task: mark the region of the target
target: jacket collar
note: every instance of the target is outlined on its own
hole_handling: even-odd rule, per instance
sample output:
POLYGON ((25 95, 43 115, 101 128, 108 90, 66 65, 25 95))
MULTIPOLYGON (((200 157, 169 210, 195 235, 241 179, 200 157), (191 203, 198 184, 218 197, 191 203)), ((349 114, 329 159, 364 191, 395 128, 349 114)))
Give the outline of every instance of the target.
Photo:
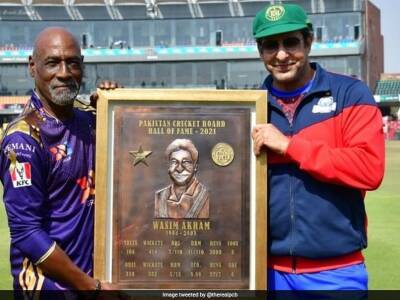
MULTIPOLYGON (((312 94, 330 91, 329 79, 328 72, 321 67, 318 63, 310 63, 311 66, 316 72, 315 76, 314 81, 309 91, 306 95, 305 98, 312 94)), ((272 83, 273 79, 271 75, 268 75, 266 79, 264 81, 261 87, 262 90, 269 90, 272 85, 272 83)), ((275 98, 270 95, 270 92, 268 95, 268 100, 269 104, 279 107, 277 103, 275 98)))
POLYGON ((36 91, 33 90, 31 96, 30 100, 28 105, 31 107, 36 109, 37 110, 41 110, 43 107, 43 105, 39 97, 36 92, 36 91))

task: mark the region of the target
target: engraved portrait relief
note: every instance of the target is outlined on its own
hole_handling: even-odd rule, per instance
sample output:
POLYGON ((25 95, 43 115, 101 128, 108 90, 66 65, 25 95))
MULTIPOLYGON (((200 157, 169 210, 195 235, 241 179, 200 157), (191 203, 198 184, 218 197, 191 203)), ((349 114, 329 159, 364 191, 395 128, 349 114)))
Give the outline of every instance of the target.
POLYGON ((175 219, 182 218, 209 218, 209 193, 207 189, 196 177, 198 166, 199 153, 191 140, 185 139, 176 139, 166 147, 165 153, 168 163, 168 173, 171 180, 171 184, 155 192, 155 203, 154 218, 171 218, 175 219))

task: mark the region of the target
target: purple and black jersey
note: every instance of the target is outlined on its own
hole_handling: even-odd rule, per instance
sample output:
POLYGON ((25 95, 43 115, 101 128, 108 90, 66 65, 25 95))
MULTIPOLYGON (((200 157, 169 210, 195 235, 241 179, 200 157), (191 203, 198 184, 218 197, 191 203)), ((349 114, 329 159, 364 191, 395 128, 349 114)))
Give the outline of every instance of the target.
POLYGON ((37 264, 45 260, 57 244, 82 271, 92 276, 93 264, 94 189, 95 145, 95 117, 92 113, 74 108, 73 118, 62 122, 45 114, 37 95, 33 94, 29 103, 30 107, 14 122, 9 127, 1 144, 0 167, 0 174, 4 189, 4 201, 8 217, 11 239, 10 255, 14 289, 32 290, 63 289, 69 288, 44 276, 37 264))

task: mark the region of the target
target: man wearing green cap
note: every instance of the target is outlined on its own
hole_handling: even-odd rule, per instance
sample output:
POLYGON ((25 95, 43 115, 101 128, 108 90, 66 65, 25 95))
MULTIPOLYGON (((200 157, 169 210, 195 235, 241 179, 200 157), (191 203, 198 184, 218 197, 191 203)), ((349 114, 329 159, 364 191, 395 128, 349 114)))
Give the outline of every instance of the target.
POLYGON ((268 90, 268 123, 256 125, 252 133, 255 154, 259 155, 264 150, 268 151, 269 197, 269 238, 268 289, 273 290, 366 290, 369 286, 362 251, 367 245, 364 199, 366 191, 375 189, 380 185, 384 171, 384 143, 381 114, 367 86, 357 79, 328 72, 315 63, 310 63, 309 56, 313 39, 312 25, 302 7, 293 4, 269 5, 258 13, 253 22, 253 32, 261 58, 270 74, 263 83, 262 89, 268 90))

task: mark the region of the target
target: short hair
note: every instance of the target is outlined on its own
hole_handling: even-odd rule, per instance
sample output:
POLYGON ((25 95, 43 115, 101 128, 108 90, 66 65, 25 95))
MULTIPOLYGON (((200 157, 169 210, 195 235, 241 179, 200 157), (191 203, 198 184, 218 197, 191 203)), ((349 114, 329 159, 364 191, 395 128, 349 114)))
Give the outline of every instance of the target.
POLYGON ((173 142, 168 145, 165 151, 166 158, 169 159, 171 154, 172 153, 180 150, 184 150, 189 152, 193 161, 196 162, 198 161, 198 151, 190 139, 175 139, 173 142))

